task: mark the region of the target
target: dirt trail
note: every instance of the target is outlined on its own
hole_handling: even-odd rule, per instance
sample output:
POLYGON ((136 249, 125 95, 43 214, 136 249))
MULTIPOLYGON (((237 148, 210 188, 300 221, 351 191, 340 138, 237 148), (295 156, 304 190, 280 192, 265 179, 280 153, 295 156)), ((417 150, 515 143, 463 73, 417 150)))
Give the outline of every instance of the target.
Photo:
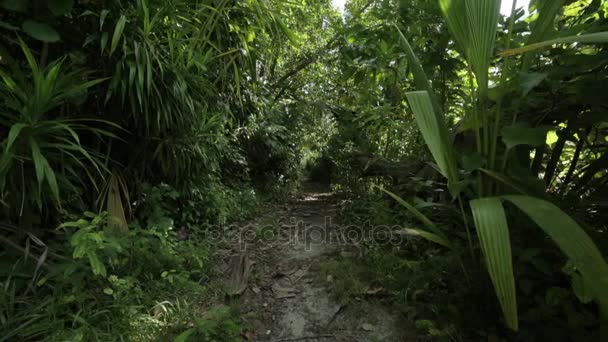
POLYGON ((333 194, 323 191, 318 185, 307 184, 303 192, 293 198, 287 203, 261 216, 241 230, 239 239, 232 246, 232 265, 227 267, 232 275, 226 277, 233 278, 235 273, 248 279, 235 280, 241 283, 241 293, 234 296, 233 303, 238 305, 242 319, 248 329, 243 335, 245 340, 266 341, 406 341, 415 340, 408 337, 407 327, 401 315, 375 298, 363 298, 346 305, 341 304, 331 293, 332 278, 323 274, 320 267, 324 262, 341 254, 356 257, 352 244, 344 243, 345 237, 337 221, 337 200, 333 194))

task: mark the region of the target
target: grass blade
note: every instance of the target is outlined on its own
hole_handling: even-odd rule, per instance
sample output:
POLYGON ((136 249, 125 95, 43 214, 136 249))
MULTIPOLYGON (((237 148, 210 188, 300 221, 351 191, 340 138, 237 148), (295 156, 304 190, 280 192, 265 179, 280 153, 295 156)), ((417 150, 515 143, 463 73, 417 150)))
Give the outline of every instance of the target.
POLYGON ((424 231, 417 229, 410 229, 405 231, 415 235, 418 235, 430 241, 437 243, 446 247, 452 249, 453 247, 443 232, 426 216, 413 206, 407 202, 397 195, 380 187, 378 188, 394 199, 411 213, 427 227, 427 228, 433 232, 424 231))
POLYGON ((116 25, 112 38, 109 54, 112 55, 115 50, 117 47, 125 27, 126 23, 126 17, 122 14, 116 25))

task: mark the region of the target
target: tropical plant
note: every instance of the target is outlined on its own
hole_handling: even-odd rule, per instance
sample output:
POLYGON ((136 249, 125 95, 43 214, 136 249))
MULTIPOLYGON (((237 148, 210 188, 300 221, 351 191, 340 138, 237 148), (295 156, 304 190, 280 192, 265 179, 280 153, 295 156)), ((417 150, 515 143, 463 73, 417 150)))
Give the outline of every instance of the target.
MULTIPOLYGON (((21 48, 29 67, 30 79, 27 72, 18 72, 13 75, 4 70, 0 70, 1 81, 0 86, 0 124, 10 129, 2 143, 3 154, 0 160, 0 191, 9 205, 10 217, 23 217, 25 211, 26 216, 31 214, 28 208, 36 207, 41 210, 46 203, 61 206, 60 195, 62 191, 73 192, 78 189, 75 184, 95 186, 97 176, 103 178, 108 171, 97 152, 88 149, 81 144, 80 136, 83 131, 98 137, 116 137, 109 129, 118 128, 118 126, 107 121, 92 119, 76 118, 72 111, 76 110, 79 99, 86 96, 87 89, 104 81, 103 79, 87 80, 89 73, 76 69, 64 71, 65 58, 58 60, 43 68, 38 64, 29 48, 21 41, 21 48), (86 182, 83 176, 89 178, 86 182)), ((14 70, 19 70, 13 65, 14 70)))
MULTIPOLYGON (((448 181, 448 188, 452 196, 459 201, 468 199, 487 268, 508 327, 518 330, 518 321, 515 284, 512 266, 511 245, 507 220, 502 201, 508 201, 529 216, 558 246, 567 256, 591 294, 590 298, 598 302, 603 319, 608 319, 608 266, 599 250, 581 226, 556 206, 545 200, 526 195, 526 189, 519 186, 508 172, 507 166, 513 165, 513 149, 518 146, 536 146, 544 142, 546 132, 543 128, 531 127, 519 122, 516 115, 506 124, 504 118, 503 107, 506 85, 513 77, 513 59, 502 60, 501 75, 497 81, 499 93, 498 97, 490 98, 490 81, 493 77, 489 69, 495 58, 496 35, 501 0, 440 0, 439 3, 444 14, 448 28, 469 66, 472 98, 466 114, 472 117, 476 151, 462 156, 462 162, 458 162, 458 151, 454 150, 450 142, 445 118, 421 65, 411 49, 406 38, 402 36, 403 43, 419 91, 409 92, 406 96, 424 139, 434 158, 437 168, 448 181)), ((574 42, 591 43, 606 41, 606 32, 543 41, 560 6, 544 6, 526 46, 509 50, 515 20, 516 6, 514 2, 510 19, 505 51, 500 54, 506 56, 529 52, 539 48, 574 42)), ((527 66, 528 54, 522 61, 523 72, 527 66)), ((461 203, 465 221, 467 215, 461 203)), ((434 233, 432 241, 438 239, 434 233)))

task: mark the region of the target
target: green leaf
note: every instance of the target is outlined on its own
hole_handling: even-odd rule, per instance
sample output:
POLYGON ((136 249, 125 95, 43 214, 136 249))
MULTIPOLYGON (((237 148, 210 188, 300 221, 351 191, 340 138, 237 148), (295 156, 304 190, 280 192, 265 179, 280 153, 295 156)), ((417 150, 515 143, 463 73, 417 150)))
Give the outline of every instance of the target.
POLYGON ((399 34, 401 45, 404 50, 414 77, 414 81, 417 89, 421 91, 427 91, 430 97, 435 111, 439 116, 443 116, 441 107, 438 102, 436 94, 434 93, 430 82, 424 70, 420 61, 414 52, 409 42, 403 34, 395 24, 395 27, 399 34))
POLYGON ((530 127, 529 125, 522 123, 518 123, 514 125, 505 127, 502 130, 502 139, 508 149, 512 148, 519 145, 538 146, 545 144, 548 129, 544 127, 530 127))
POLYGON ((3 28, 9 30, 19 30, 19 27, 17 27, 6 22, 2 21, 0 21, 0 28, 3 28))
POLYGON ((106 269, 102 262, 99 259, 97 255, 94 251, 88 251, 87 254, 90 264, 95 275, 99 275, 106 276, 106 269))
POLYGON ((45 176, 51 190, 51 192, 54 196, 57 204, 60 204, 59 190, 54 171, 53 170, 50 166, 47 160, 45 158, 44 163, 44 168, 45 176))
POLYGON ((101 11, 99 22, 99 30, 101 31, 103 27, 103 25, 108 14, 109 14, 109 10, 105 9, 101 11))
POLYGON ((608 267, 601 253, 593 241, 583 229, 568 215, 555 205, 547 201, 527 196, 501 196, 515 205, 533 220, 558 246, 571 261, 575 269, 579 271, 584 280, 584 284, 588 285, 593 293, 592 297, 598 302, 603 313, 608 312, 608 267))
POLYGON ((174 342, 187 342, 190 336, 191 336, 197 331, 193 328, 191 328, 183 332, 174 339, 174 342))
POLYGON ((516 191, 522 194, 527 194, 528 192, 514 181, 514 180, 503 174, 483 168, 479 168, 479 171, 484 173, 492 178, 493 178, 506 185, 516 191))
POLYGON ((541 82, 547 78, 548 74, 544 73, 521 73, 519 79, 522 90, 522 95, 525 96, 529 94, 531 90, 538 86, 541 82))
POLYGON ((112 38, 110 50, 110 56, 114 52, 117 47, 125 27, 126 23, 126 17, 122 14, 116 25, 112 38))
POLYGON ((35 170, 36 175, 40 191, 41 187, 44 178, 44 170, 45 172, 44 164, 46 160, 42 154, 41 155, 40 149, 37 142, 32 138, 30 138, 30 146, 32 154, 32 160, 34 164, 35 170))
POLYGON ((517 304, 512 262, 512 255, 508 227, 504 210, 499 198, 484 198, 471 201, 470 203, 476 228, 484 255, 486 261, 486 265, 507 324, 510 328, 516 331, 518 330, 517 304))
POLYGON ((478 153, 476 152, 472 152, 474 153, 470 153, 462 155, 462 166, 467 172, 471 172, 476 170, 484 166, 485 162, 484 158, 478 153))
POLYGON ((439 0, 440 7, 446 19, 448 26, 458 45, 462 49, 476 76, 481 96, 485 96, 488 88, 488 71, 493 54, 497 31, 500 6, 501 0, 439 0))
POLYGON ((451 249, 453 248, 449 241, 436 234, 432 233, 428 231, 414 228, 405 228, 401 230, 407 234, 421 237, 429 241, 451 249))
POLYGON ((567 261, 569 262, 564 266, 563 271, 571 277, 571 285, 573 291, 577 297, 581 302, 586 304, 590 302, 594 299, 591 290, 590 292, 591 286, 585 283, 585 279, 576 269, 576 268, 571 261, 567 261))
POLYGON ((6 154, 10 150, 13 144, 17 139, 18 138, 20 133, 23 129, 24 128, 28 126, 28 125, 21 123, 17 123, 12 126, 9 132, 5 149, 6 154))
POLYGON ((422 231, 417 229, 410 229, 405 231, 410 233, 418 235, 426 239, 434 242, 444 246, 448 248, 452 249, 453 247, 445 235, 431 220, 412 205, 407 202, 400 197, 393 193, 383 188, 379 187, 379 189, 387 194, 408 210, 411 213, 419 220, 430 230, 434 233, 422 231))
POLYGON ((425 91, 407 92, 406 96, 422 135, 441 172, 448 180, 448 182, 457 182, 457 171, 455 159, 452 149, 452 145, 449 140, 447 127, 443 118, 434 111, 431 99, 427 91, 425 91))
POLYGON ((528 44, 535 43, 545 39, 548 34, 552 30, 554 23, 559 11, 564 4, 565 0, 553 0, 549 1, 545 1, 537 2, 539 16, 535 23, 529 38, 528 39, 528 44))
POLYGON ((114 293, 113 289, 109 288, 105 288, 103 291, 104 293, 108 295, 112 295, 114 293))
POLYGON ((27 34, 36 39, 45 42, 59 42, 60 38, 59 34, 50 26, 46 24, 30 20, 25 20, 22 25, 22 28, 27 34))
POLYGON ((508 50, 504 51, 499 54, 501 56, 510 56, 545 48, 555 45, 567 44, 574 43, 582 43, 589 44, 600 43, 604 43, 608 42, 608 32, 599 32, 595 33, 573 36, 564 37, 546 41, 532 44, 522 47, 508 50))
POLYGON ((74 4, 74 0, 48 0, 48 6, 52 13, 57 16, 65 15, 65 14, 69 13, 72 8, 74 4))

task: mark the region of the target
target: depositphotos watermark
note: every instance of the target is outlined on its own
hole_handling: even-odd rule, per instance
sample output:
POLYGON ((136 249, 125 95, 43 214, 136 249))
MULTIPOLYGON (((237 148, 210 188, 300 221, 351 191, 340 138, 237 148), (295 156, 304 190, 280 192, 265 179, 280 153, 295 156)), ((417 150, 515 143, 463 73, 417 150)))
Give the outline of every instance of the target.
POLYGON ((230 230, 239 231, 238 244, 241 249, 253 244, 260 240, 272 241, 280 245, 304 245, 306 250, 311 250, 313 245, 328 244, 339 246, 358 245, 369 243, 398 246, 410 240, 413 236, 406 233, 405 227, 401 226, 373 225, 368 222, 360 225, 337 225, 332 222, 332 217, 324 217, 322 223, 314 224, 294 217, 290 217, 287 224, 283 219, 271 223, 261 224, 251 223, 247 225, 234 225, 224 226, 219 229, 210 229, 206 238, 215 241, 225 240, 225 231, 230 230))

